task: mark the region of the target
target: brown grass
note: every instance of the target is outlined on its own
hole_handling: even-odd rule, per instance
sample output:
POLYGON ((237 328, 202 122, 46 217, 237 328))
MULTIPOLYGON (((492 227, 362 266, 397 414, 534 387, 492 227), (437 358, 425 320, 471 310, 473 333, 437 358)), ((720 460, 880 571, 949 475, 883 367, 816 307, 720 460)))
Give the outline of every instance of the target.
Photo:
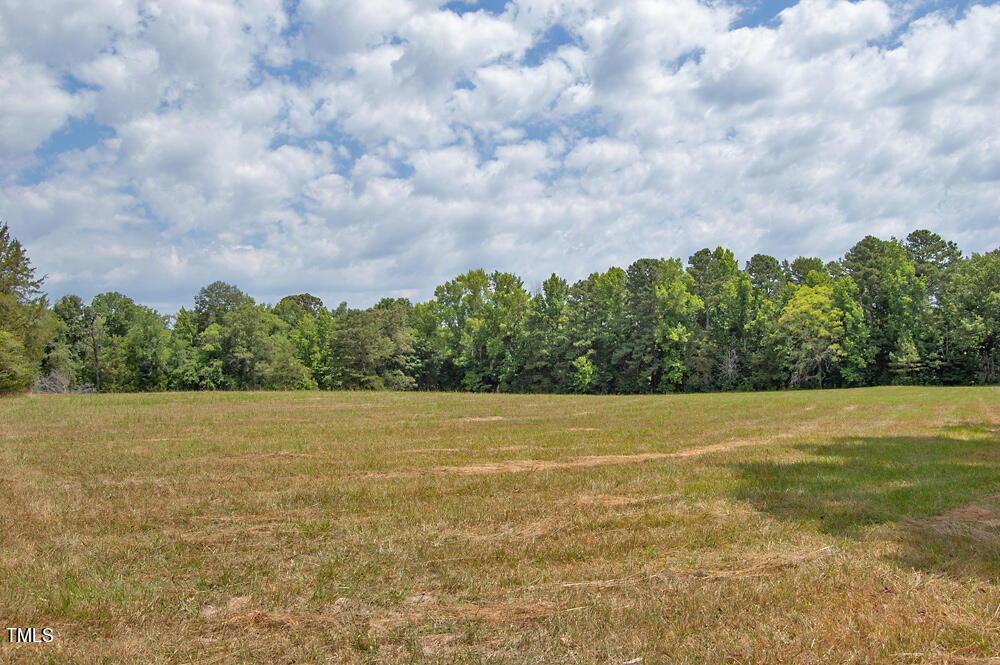
MULTIPOLYGON (((406 469, 389 472, 375 472, 364 474, 367 478, 403 478, 435 473, 473 475, 548 471, 566 469, 577 469, 613 465, 635 464, 655 460, 690 457, 728 451, 738 448, 768 444, 789 437, 787 433, 763 439, 732 441, 686 449, 668 453, 644 453, 628 455, 591 455, 560 461, 529 459, 517 459, 494 463, 481 463, 462 466, 441 466, 425 469, 406 469)), ((457 449, 426 449, 422 450, 408 450, 402 452, 457 452, 457 449)), ((518 447, 507 447, 506 450, 519 449, 518 447)))
POLYGON ((1000 663, 1000 392, 992 389, 897 389, 763 394, 625 397, 359 393, 284 393, 42 396, 0 400, 0 620, 7 626, 54 627, 56 642, 36 645, 0 644, 0 663, 628 663, 943 663, 1000 663))

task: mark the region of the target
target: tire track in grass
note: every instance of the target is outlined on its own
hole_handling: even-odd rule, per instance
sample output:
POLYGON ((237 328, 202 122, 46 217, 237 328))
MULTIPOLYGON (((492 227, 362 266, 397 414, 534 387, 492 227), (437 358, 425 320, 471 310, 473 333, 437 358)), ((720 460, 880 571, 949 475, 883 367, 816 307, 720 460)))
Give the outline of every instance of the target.
POLYGON ((654 452, 633 454, 603 455, 583 456, 561 461, 529 459, 519 459, 496 462, 485 462, 459 466, 440 466, 423 469, 409 469, 386 472, 362 472, 348 475, 355 477, 370 478, 407 478, 434 474, 485 475, 599 467, 604 466, 633 464, 656 460, 694 457, 746 447, 764 445, 793 437, 797 433, 783 433, 769 437, 737 440, 669 452, 654 452))

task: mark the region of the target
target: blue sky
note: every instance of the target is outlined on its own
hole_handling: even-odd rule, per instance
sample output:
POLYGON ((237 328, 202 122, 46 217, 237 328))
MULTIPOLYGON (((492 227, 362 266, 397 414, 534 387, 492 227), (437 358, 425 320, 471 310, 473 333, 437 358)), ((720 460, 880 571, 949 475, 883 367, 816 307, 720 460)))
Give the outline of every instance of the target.
POLYGON ((744 261, 756 252, 836 258, 867 233, 902 236, 914 228, 931 228, 973 252, 994 249, 1000 226, 1000 137, 1000 7, 995 3, 906 0, 821 0, 748 2, 552 0, 449 2, 411 0, 335 3, 313 0, 202 1, 96 0, 85 5, 52 0, 42 4, 0 6, 0 216, 26 246, 51 295, 119 290, 168 313, 188 304, 199 287, 218 278, 237 284, 262 301, 309 290, 331 304, 368 305, 384 295, 427 299, 436 284, 472 267, 516 271, 531 288, 554 270, 572 280, 644 256, 687 256, 703 246, 727 245, 744 261))

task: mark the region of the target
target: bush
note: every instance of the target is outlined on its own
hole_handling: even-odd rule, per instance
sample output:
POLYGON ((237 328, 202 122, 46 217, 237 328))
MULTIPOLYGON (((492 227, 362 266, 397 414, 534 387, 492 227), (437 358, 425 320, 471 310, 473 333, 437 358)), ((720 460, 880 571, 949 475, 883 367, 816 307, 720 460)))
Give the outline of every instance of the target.
POLYGON ((19 392, 26 390, 30 386, 33 370, 32 364, 27 355, 22 341, 9 332, 0 329, 0 394, 19 392))

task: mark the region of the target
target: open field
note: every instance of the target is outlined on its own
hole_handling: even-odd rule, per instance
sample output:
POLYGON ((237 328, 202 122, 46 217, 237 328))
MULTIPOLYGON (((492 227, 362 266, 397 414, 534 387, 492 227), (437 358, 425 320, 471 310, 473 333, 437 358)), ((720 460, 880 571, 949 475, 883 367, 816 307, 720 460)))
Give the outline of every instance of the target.
POLYGON ((886 388, 842 391, 625 397, 367 393, 284 393, 33 396, 0 400, 0 623, 55 629, 52 644, 0 644, 0 663, 361 663, 366 662, 691 663, 1000 663, 1000 601, 1000 389, 886 388))

